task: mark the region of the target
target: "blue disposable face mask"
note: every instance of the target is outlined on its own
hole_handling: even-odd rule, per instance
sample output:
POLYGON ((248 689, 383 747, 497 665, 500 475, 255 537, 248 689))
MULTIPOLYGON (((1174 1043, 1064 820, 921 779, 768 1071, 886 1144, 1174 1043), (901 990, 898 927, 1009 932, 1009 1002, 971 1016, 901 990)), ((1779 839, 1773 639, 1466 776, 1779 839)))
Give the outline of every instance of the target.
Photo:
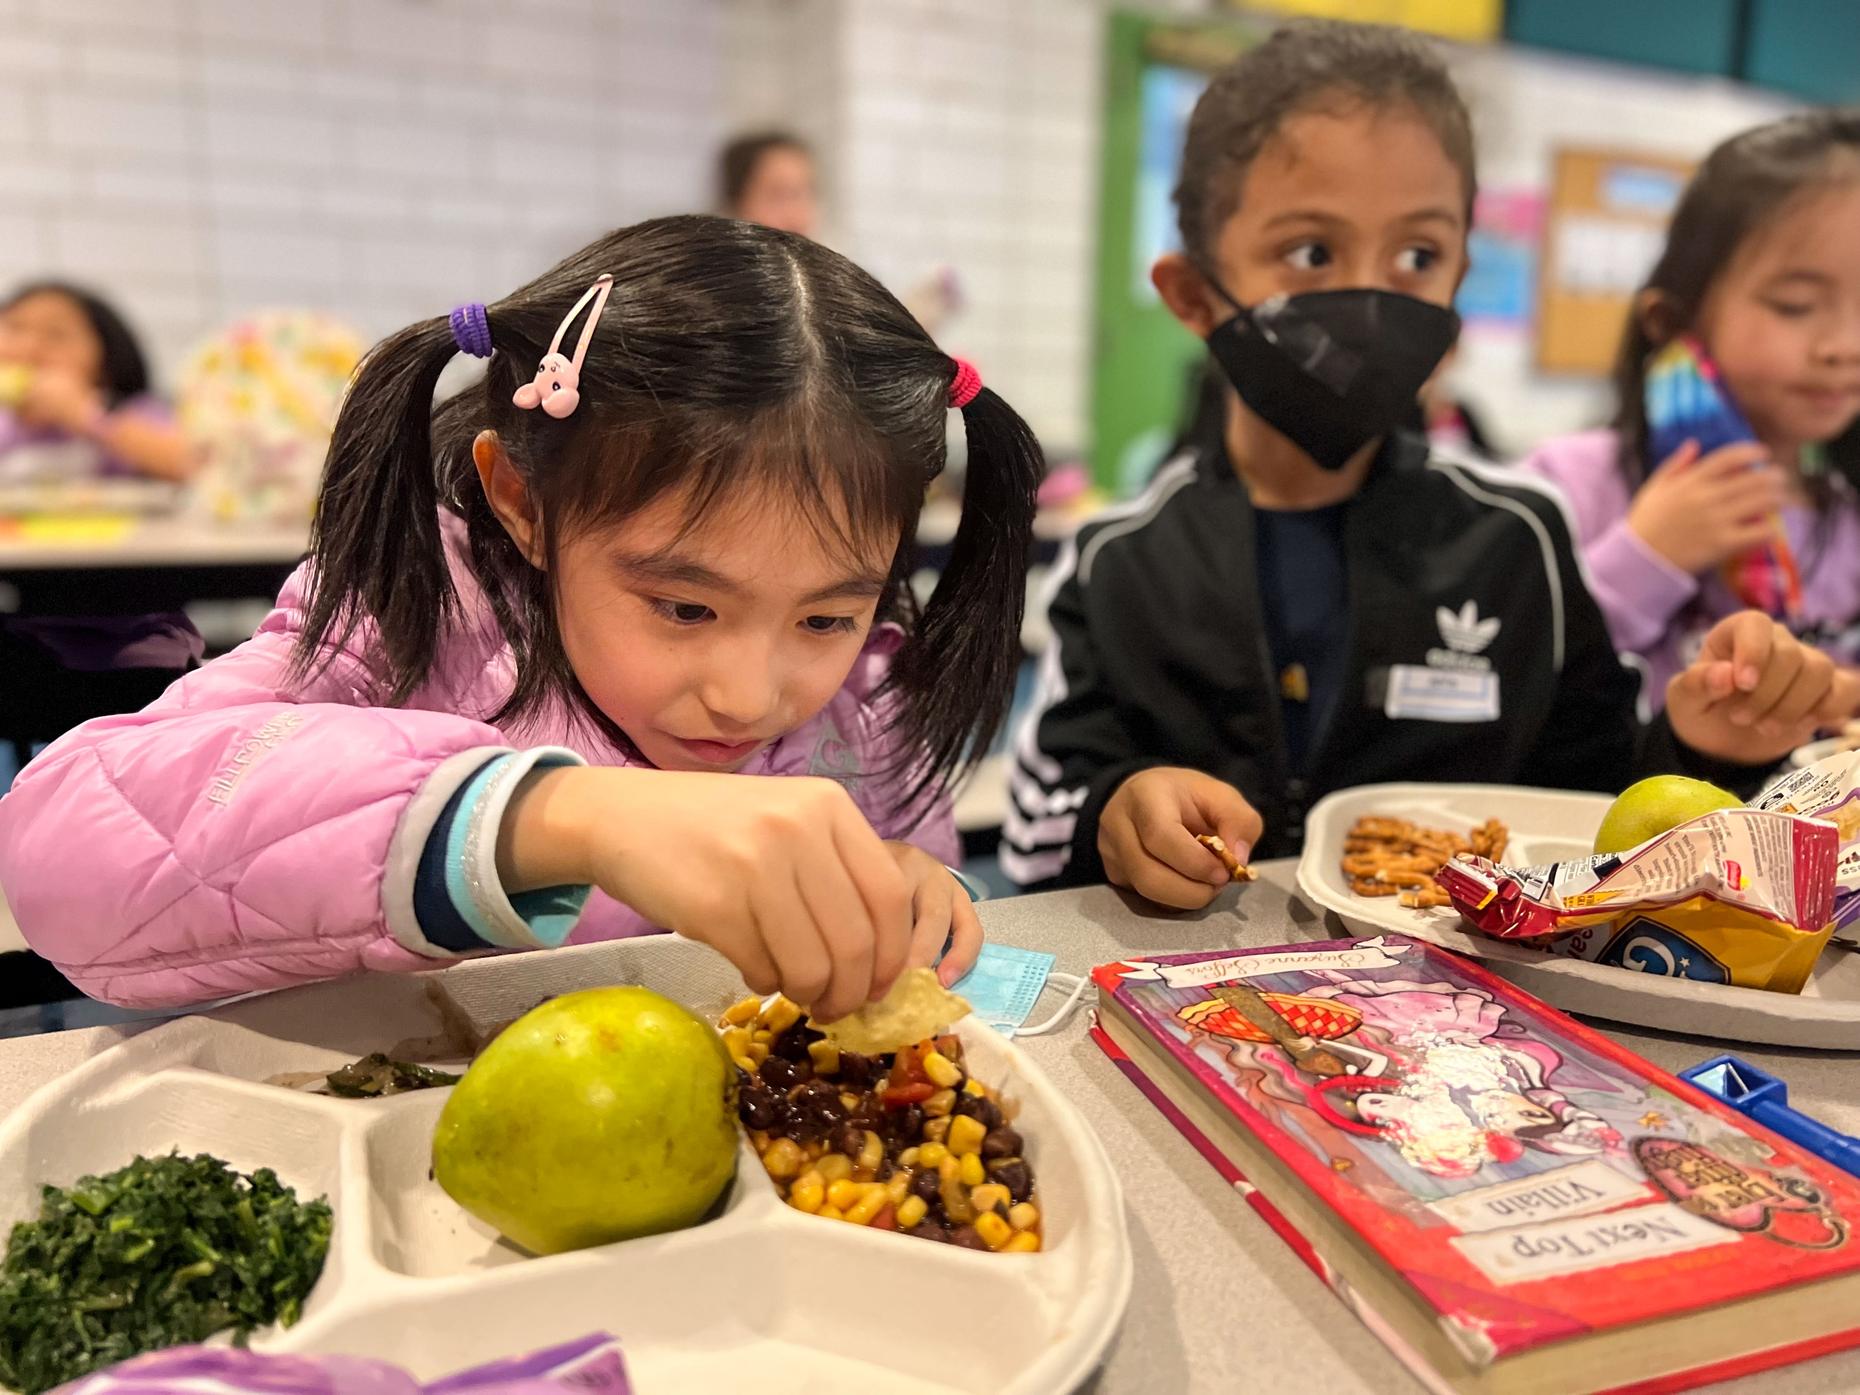
POLYGON ((1042 1034, 1061 1024, 1074 1008, 1090 979, 1052 972, 1056 956, 1046 952, 984 942, 974 967, 950 990, 968 1000, 976 1019, 1008 1037, 1042 1034), (1049 987, 1070 989, 1069 997, 1056 1013, 1030 1028, 1024 1025, 1041 995, 1049 987))
MULTIPOLYGON (((1043 1034, 1060 1025, 1068 1017, 1090 982, 1089 977, 1052 972, 1056 957, 1050 953, 984 942, 972 969, 950 989, 968 1002, 976 1019, 1008 1037, 1043 1034), (1048 984, 1070 992, 1058 1011, 1031 1028, 1023 1025, 1048 984)), ((973 903, 984 898, 977 884, 958 870, 949 869, 973 903)), ((953 941, 953 932, 938 958, 947 953, 953 941)))

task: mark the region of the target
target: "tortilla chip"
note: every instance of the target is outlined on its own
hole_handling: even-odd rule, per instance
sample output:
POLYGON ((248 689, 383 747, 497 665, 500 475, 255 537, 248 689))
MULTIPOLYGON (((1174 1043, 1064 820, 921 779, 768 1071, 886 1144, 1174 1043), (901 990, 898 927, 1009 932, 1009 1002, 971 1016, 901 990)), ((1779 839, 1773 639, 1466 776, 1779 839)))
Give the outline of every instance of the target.
POLYGON ((812 1023, 842 1050, 870 1055, 896 1051, 938 1034, 972 1011, 967 1001, 943 988, 933 968, 921 967, 908 970, 897 979, 885 997, 831 1023, 812 1023))

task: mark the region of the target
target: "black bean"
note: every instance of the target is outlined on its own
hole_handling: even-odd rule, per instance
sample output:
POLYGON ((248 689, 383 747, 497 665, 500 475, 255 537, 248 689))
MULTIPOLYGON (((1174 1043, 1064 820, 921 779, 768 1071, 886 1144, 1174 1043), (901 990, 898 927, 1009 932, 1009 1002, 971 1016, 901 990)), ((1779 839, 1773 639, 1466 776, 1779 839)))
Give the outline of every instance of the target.
POLYGON ((882 1131, 888 1138, 896 1141, 903 1147, 915 1146, 919 1141, 925 1115, 918 1105, 908 1105, 897 1109, 882 1111, 882 1131))
POLYGON ((811 1072, 805 1071, 801 1064, 783 1057, 771 1054, 763 1063, 759 1071, 761 1079, 772 1088, 785 1091, 802 1082, 811 1072))
POLYGON ((751 1080, 745 1082, 739 1092, 738 1108, 739 1116, 746 1127, 764 1130, 774 1129, 781 1121, 784 1111, 783 1102, 770 1090, 759 1082, 751 1080))
POLYGON ((1033 1189, 1033 1175, 1031 1169, 1023 1159, 1016 1157, 996 1160, 987 1165, 987 1170, 992 1180, 1006 1186, 1015 1202, 1025 1201, 1031 1196, 1033 1189))
POLYGON ((987 1129, 992 1130, 1001 1126, 1004 1120, 997 1103, 983 1096, 964 1094, 958 1095, 953 1112, 958 1115, 964 1115, 974 1118, 987 1129))
POLYGON ((847 1122, 835 1129, 832 1135, 832 1150, 856 1158, 864 1147, 865 1131, 854 1122, 847 1122))
POLYGON ((804 1019, 794 1023, 775 1037, 771 1045, 771 1054, 793 1061, 809 1059, 808 1046, 814 1041, 823 1040, 824 1034, 808 1025, 804 1019))
POLYGON ((947 1244, 951 1237, 940 1224, 926 1219, 920 1222, 908 1232, 911 1236, 947 1244))
POLYGON ((913 1172, 910 1183, 910 1192, 929 1204, 937 1203, 940 1199, 940 1176, 935 1168, 926 1168, 913 1172))
POLYGON ((981 1146, 982 1157, 986 1160, 1020 1156, 1024 1141, 1018 1131, 1009 1126, 1004 1125, 991 1129, 985 1137, 981 1146))
POLYGON ((876 1075, 873 1058, 855 1052, 841 1051, 840 1056, 839 1079, 850 1090, 862 1090, 871 1084, 876 1075))
POLYGON ((987 1251, 989 1247, 972 1225, 964 1225, 952 1230, 948 1236, 949 1242, 965 1248, 987 1251))
POLYGON ((798 1140, 808 1141, 825 1138, 845 1121, 845 1112, 839 1100, 837 1089, 829 1082, 816 1079, 796 1087, 789 1095, 790 1134, 798 1140))

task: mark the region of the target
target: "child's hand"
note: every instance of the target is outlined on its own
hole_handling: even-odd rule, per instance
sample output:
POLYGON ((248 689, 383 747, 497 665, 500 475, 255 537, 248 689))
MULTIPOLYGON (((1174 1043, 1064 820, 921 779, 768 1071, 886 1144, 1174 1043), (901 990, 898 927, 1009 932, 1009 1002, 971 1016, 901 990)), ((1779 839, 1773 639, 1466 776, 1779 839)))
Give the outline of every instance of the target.
POLYGON ((947 988, 973 968, 983 937, 979 919, 965 889, 946 867, 929 854, 909 843, 887 842, 886 846, 911 887, 914 924, 905 967, 933 964, 947 939, 951 946, 938 968, 938 978, 947 988))
POLYGON ((1692 748, 1710 757, 1755 765, 1774 761, 1809 739, 1820 728, 1850 718, 1860 704, 1860 675, 1838 668, 1828 656, 1792 636, 1787 629, 1758 611, 1744 611, 1720 621, 1707 635, 1698 658, 1667 685, 1667 710, 1675 734, 1692 748))
MULTIPOLYGON (((618 768, 573 768, 546 771, 528 779, 506 813, 498 850, 498 868, 509 891, 590 881, 656 924, 709 944, 733 963, 756 993, 780 991, 830 1021, 883 994, 911 960, 913 948, 913 882, 840 785, 820 778, 770 778, 618 768)), ((935 919, 933 902, 920 899, 918 913, 935 919)))
POLYGON ((1099 822, 1098 847, 1109 880, 1160 904, 1188 910, 1205 906, 1231 878, 1217 856, 1195 840, 1198 835, 1217 835, 1243 864, 1263 828, 1260 816, 1234 787, 1190 768, 1158 767, 1141 771, 1124 780, 1107 803, 1099 822))
POLYGON ((67 373, 51 369, 39 369, 29 379, 16 412, 21 420, 33 427, 55 427, 75 433, 88 429, 97 422, 104 412, 101 396, 94 387, 67 373))
POLYGON ((1783 473, 1768 462, 1767 448, 1755 442, 1726 445, 1699 459, 1697 443, 1689 442, 1651 474, 1634 497, 1628 518, 1630 528, 1651 548, 1686 573, 1696 575, 1769 540, 1775 527, 1774 514, 1783 500, 1783 473))

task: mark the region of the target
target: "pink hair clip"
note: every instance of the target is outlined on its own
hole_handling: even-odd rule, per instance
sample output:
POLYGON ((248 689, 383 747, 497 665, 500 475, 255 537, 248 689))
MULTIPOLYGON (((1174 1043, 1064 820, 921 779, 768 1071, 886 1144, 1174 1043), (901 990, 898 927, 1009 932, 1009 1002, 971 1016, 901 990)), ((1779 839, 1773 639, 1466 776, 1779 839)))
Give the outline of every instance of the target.
POLYGON ((612 287, 612 274, 603 274, 583 294, 560 323, 532 381, 519 387, 513 395, 513 404, 522 409, 540 408, 553 418, 562 419, 572 414, 580 403, 579 375, 591 341, 612 287), (582 330, 572 361, 562 355, 560 349, 564 337, 575 318, 591 300, 592 306, 582 330))

